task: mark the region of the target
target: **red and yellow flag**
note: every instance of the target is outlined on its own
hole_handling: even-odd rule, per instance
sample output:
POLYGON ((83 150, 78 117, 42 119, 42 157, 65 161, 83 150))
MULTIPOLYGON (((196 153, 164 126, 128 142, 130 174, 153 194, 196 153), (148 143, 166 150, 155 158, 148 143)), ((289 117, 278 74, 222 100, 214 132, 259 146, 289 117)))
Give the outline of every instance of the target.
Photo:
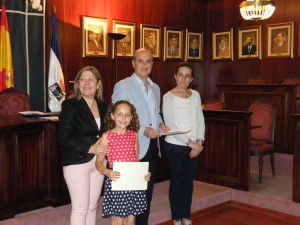
POLYGON ((1 24, 0 35, 0 91, 12 87, 14 87, 13 70, 12 63, 12 56, 10 38, 9 30, 6 13, 5 5, 3 3, 2 6, 2 12, 1 21, 0 26, 1 24))

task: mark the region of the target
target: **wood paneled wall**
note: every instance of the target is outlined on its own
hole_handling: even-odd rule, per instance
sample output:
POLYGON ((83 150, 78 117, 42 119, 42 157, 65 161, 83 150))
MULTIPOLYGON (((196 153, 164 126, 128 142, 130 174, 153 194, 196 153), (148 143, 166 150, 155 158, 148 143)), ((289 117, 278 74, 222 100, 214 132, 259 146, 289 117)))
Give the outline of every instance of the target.
POLYGON ((205 70, 205 89, 206 96, 212 96, 216 95, 216 88, 215 83, 243 83, 254 77, 262 77, 269 83, 278 83, 284 78, 292 76, 300 77, 299 73, 300 69, 300 60, 298 50, 299 44, 299 37, 300 5, 298 0, 291 0, 285 1, 279 0, 275 0, 276 8, 274 15, 271 18, 264 21, 246 21, 241 18, 239 10, 239 4, 244 0, 209 0, 207 4, 208 12, 207 20, 206 39, 207 48, 205 50, 206 65, 205 70), (267 25, 286 22, 290 22, 295 21, 294 38, 294 58, 276 59, 266 59, 267 47, 267 25), (262 60, 238 60, 238 28, 252 26, 256 26, 257 25, 262 25, 262 60), (233 46, 234 60, 232 61, 220 62, 212 62, 211 43, 211 32, 218 32, 232 27, 234 32, 233 39, 233 46))
MULTIPOLYGON (((108 31, 112 32, 112 20, 120 20, 134 22, 136 23, 136 49, 139 48, 139 27, 140 23, 173 27, 192 30, 202 32, 206 30, 206 22, 207 4, 205 1, 193 0, 149 0, 145 1, 137 0, 91 0, 87 1, 83 0, 49 0, 47 3, 47 32, 48 34, 46 43, 50 43, 51 33, 51 29, 50 16, 52 12, 52 6, 55 5, 57 9, 57 13, 61 49, 62 55, 62 66, 66 82, 73 80, 80 68, 86 65, 92 65, 98 68, 103 78, 104 88, 104 97, 109 103, 115 81, 114 61, 111 57, 112 53, 112 42, 109 37, 109 57, 105 58, 87 57, 82 59, 80 16, 86 16, 107 18, 109 22, 108 31)), ((171 61, 165 62, 161 60, 155 60, 151 77, 161 88, 162 95, 172 88, 175 84, 173 76, 173 72, 178 61, 171 61)), ((204 87, 204 62, 193 63, 195 67, 196 77, 193 82, 193 87, 203 93, 204 87)), ((119 80, 132 74, 133 70, 132 68, 131 59, 118 59, 118 68, 119 80)), ((67 84, 67 89, 70 90, 71 86, 67 84)))
MULTIPOLYGON (((276 11, 270 19, 256 22, 242 20, 239 11, 239 4, 244 0, 144 0, 79 0, 75 1, 67 0, 48 0, 47 5, 47 15, 51 15, 53 4, 57 9, 58 23, 62 54, 63 68, 66 82, 74 79, 78 70, 84 65, 94 65, 99 69, 103 77, 105 91, 104 96, 108 102, 115 82, 114 73, 114 61, 111 57, 112 43, 109 37, 109 58, 82 58, 80 20, 81 15, 106 18, 109 20, 109 31, 112 31, 112 19, 137 22, 136 48, 139 48, 139 23, 175 27, 204 32, 204 62, 193 63, 195 67, 196 77, 191 86, 199 91, 203 99, 215 96, 217 91, 215 83, 242 83, 253 77, 262 77, 269 83, 278 83, 284 78, 291 76, 299 76, 300 66, 300 60, 298 50, 299 35, 300 7, 299 0, 276 1, 276 11), (266 59, 267 24, 281 23, 295 21, 294 38, 294 59, 266 59), (244 60, 237 60, 237 29, 246 26, 262 25, 262 59, 244 60), (234 35, 234 61, 213 62, 211 50, 211 33, 224 30, 233 27, 234 35)), ((156 60, 151 77, 161 87, 162 95, 174 86, 173 71, 178 61, 168 61, 156 60)), ((130 59, 119 59, 119 79, 129 76, 133 71, 130 59)), ((50 16, 47 16, 47 44, 49 45, 51 31, 50 16)), ((68 91, 72 85, 67 85, 68 91)))

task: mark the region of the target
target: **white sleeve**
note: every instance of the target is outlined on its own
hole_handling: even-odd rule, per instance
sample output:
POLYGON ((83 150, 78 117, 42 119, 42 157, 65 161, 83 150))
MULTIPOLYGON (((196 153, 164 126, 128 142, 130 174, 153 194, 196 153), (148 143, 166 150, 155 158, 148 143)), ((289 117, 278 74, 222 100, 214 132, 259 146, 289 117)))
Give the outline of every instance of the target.
MULTIPOLYGON (((163 97, 163 115, 165 123, 171 130, 177 130, 179 129, 176 124, 175 121, 175 110, 173 102, 173 97, 168 91, 163 97)), ((189 138, 186 134, 180 134, 176 135, 171 135, 179 141, 185 144, 186 143, 188 142, 189 138)))
POLYGON ((196 91, 194 92, 198 94, 196 94, 198 99, 198 110, 197 117, 198 115, 197 122, 198 122, 197 127, 199 131, 198 136, 197 140, 198 139, 204 141, 205 128, 205 124, 204 117, 201 105, 202 105, 201 102, 201 98, 198 92, 196 91))

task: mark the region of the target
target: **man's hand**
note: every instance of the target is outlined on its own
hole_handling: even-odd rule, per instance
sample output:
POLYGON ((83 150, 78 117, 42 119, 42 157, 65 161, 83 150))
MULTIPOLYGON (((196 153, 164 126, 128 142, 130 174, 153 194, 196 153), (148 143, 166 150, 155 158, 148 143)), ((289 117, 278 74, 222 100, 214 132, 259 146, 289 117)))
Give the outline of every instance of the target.
POLYGON ((150 127, 146 127, 144 133, 144 135, 152 139, 154 139, 160 137, 160 136, 156 130, 150 127))
POLYGON ((160 132, 163 133, 167 132, 171 130, 169 127, 162 123, 160 123, 159 128, 160 132))

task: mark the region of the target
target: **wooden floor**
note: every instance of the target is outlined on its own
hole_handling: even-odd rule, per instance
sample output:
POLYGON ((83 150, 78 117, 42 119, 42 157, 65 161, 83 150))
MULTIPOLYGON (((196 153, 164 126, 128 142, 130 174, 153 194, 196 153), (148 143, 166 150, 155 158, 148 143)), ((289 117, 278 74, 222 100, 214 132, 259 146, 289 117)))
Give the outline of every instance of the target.
MULTIPOLYGON (((300 225, 300 217, 298 217, 258 207, 252 206, 232 201, 221 204, 217 206, 211 207, 201 211, 196 212, 192 214, 191 219, 194 225, 300 225)), ((168 222, 161 223, 158 225, 173 225, 172 221, 166 221, 168 222)))

